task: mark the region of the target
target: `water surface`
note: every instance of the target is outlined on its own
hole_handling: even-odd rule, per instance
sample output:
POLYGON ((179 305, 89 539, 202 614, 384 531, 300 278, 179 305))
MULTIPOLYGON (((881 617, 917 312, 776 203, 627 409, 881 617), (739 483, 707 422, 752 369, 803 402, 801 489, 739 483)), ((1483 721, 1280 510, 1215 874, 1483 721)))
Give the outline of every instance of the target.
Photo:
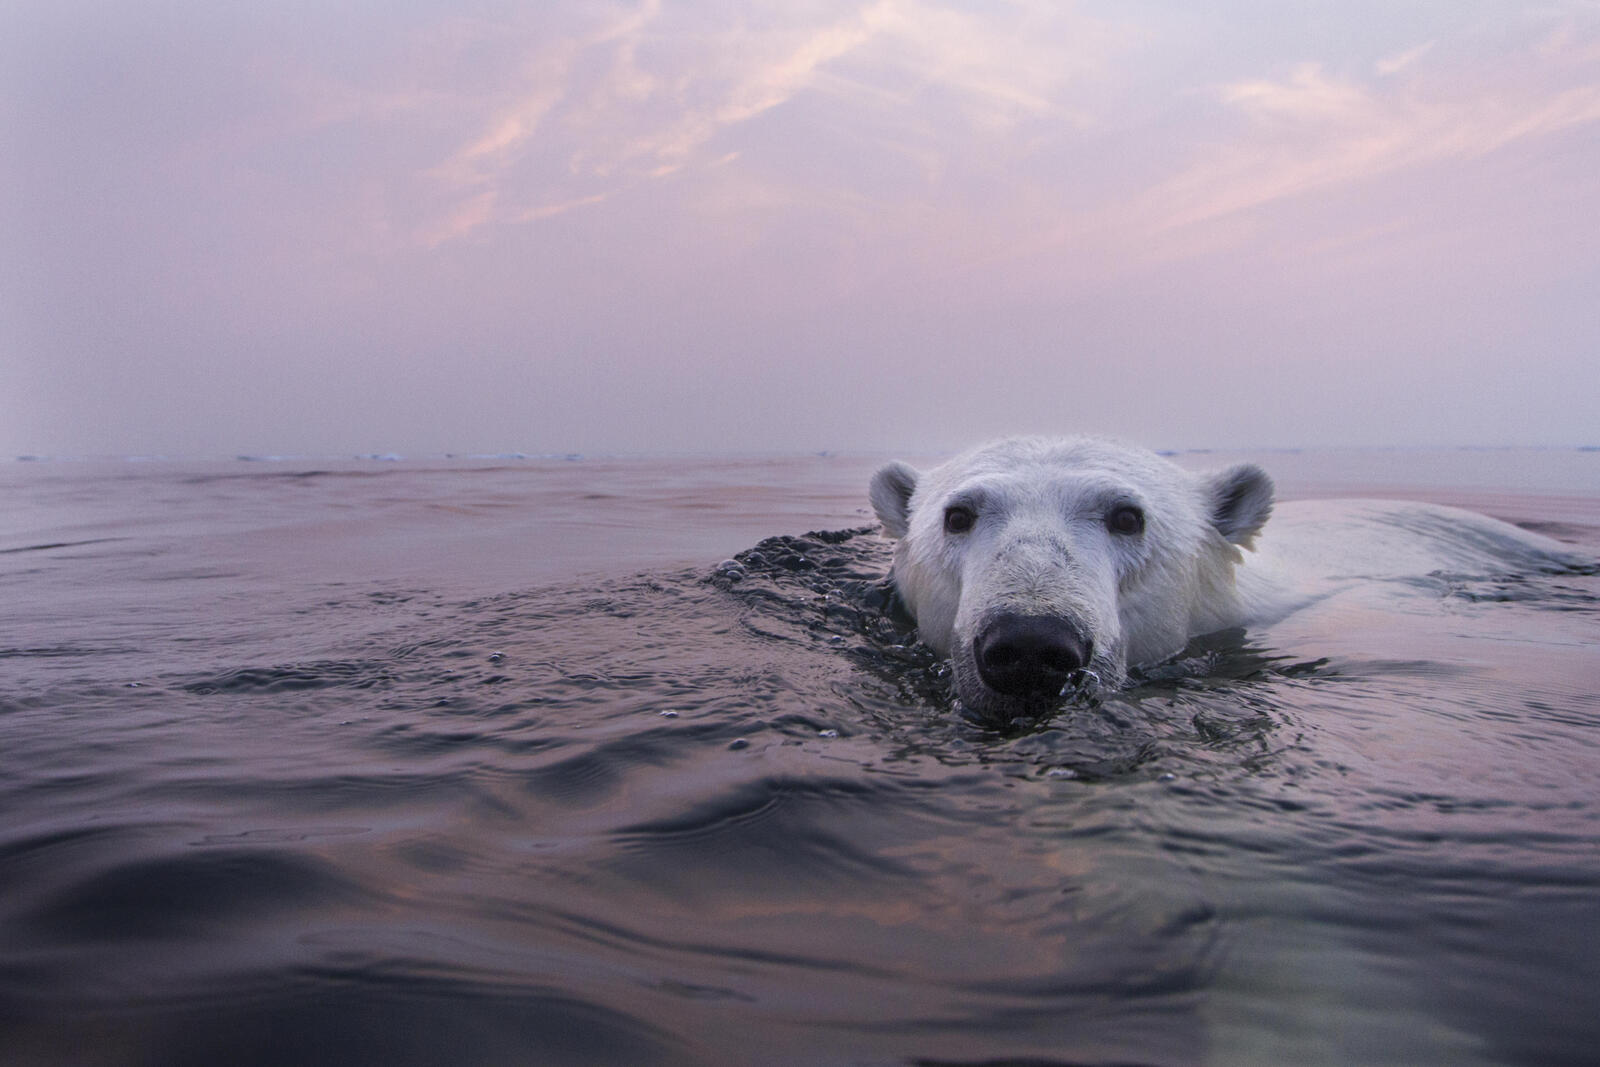
MULTIPOLYGON (((1430 575, 1401 598, 1197 642, 1181 664, 1116 697, 1013 736, 984 731, 953 712, 940 665, 886 605, 887 544, 868 531, 863 488, 877 457, 8 464, 1 470, 0 591, 0 1037, 7 1064, 352 1063, 1582 1063, 1600 1042, 1599 580, 1591 569, 1430 575)), ((1476 507, 1600 553, 1600 453, 1304 452, 1261 456, 1287 496, 1402 495, 1476 507)), ((1194 467, 1237 459, 1179 456, 1194 467)))

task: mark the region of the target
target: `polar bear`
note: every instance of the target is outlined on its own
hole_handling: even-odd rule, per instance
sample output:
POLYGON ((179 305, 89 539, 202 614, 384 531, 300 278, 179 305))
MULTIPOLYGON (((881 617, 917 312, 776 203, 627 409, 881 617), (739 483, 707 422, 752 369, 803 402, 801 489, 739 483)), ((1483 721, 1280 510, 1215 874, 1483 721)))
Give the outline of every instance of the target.
POLYGON ((1121 686, 1130 668, 1156 664, 1181 652, 1193 637, 1235 627, 1269 623, 1356 582, 1505 560, 1570 562, 1560 545, 1493 519, 1433 505, 1353 502, 1331 509, 1326 501, 1286 506, 1297 513, 1262 537, 1275 503, 1273 482, 1263 469, 1247 462, 1205 475, 1191 472, 1150 451, 1100 438, 1010 438, 979 446, 923 474, 899 461, 884 466, 871 478, 870 500, 887 536, 896 539, 891 576, 925 643, 951 660, 958 699, 979 716, 1001 720, 1050 714, 1080 685, 1121 686))

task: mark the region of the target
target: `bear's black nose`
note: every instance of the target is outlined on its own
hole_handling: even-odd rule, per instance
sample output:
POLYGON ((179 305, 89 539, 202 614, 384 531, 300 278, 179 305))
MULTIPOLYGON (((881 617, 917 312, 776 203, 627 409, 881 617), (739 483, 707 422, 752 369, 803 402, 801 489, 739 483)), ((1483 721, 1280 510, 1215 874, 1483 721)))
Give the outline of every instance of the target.
POLYGON ((1092 642, 1061 618, 1007 614, 995 617, 974 640, 974 652, 979 675, 990 689, 1012 696, 1050 697, 1060 693, 1074 673, 1087 665, 1092 653, 1092 642))

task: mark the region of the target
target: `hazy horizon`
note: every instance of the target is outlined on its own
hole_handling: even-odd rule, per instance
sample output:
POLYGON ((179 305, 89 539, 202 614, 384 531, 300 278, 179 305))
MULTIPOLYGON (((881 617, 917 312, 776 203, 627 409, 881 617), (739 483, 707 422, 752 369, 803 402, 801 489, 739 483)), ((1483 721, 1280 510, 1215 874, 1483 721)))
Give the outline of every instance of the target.
POLYGON ((751 453, 948 451, 1000 433, 1100 432, 1162 448, 1595 446, 1600 379, 1600 4, 1594 1, 1230 4, 1224 17, 1161 0, 1141 4, 810 0, 755 8, 708 1, 521 5, 490 0, 248 8, 135 0, 116 6, 19 0, 0 44, 0 263, 0 456, 751 453))
MULTIPOLYGON (((949 457, 983 441, 971 441, 957 445, 923 448, 890 446, 846 449, 723 449, 577 451, 427 452, 149 453, 24 453, 0 457, 0 463, 36 464, 167 463, 186 465, 235 464, 271 466, 278 464, 381 464, 475 463, 656 462, 678 460, 717 462, 782 462, 815 458, 851 461, 905 459, 926 463, 949 457)), ((1147 447, 1160 454, 1182 460, 1199 460, 1212 455, 1231 460, 1238 457, 1305 456, 1323 457, 1388 455, 1449 457, 1479 454, 1512 457, 1530 454, 1573 455, 1600 452, 1597 445, 1399 445, 1363 444, 1302 446, 1280 445, 1214 447, 1202 445, 1171 446, 1155 441, 1124 440, 1131 445, 1147 447)))

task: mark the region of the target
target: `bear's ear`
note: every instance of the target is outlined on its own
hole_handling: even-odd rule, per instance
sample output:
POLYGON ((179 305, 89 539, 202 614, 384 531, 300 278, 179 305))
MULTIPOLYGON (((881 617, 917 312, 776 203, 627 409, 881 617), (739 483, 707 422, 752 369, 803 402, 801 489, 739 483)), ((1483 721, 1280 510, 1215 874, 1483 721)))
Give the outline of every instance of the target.
POLYGON ((879 469, 871 479, 869 497, 875 512, 888 535, 893 538, 904 537, 908 529, 909 503, 919 478, 919 472, 904 463, 895 460, 879 469))
POLYGON ((1246 463, 1210 475, 1205 483, 1211 522, 1228 542, 1251 549, 1255 538, 1271 514, 1274 490, 1272 479, 1258 466, 1246 463))

